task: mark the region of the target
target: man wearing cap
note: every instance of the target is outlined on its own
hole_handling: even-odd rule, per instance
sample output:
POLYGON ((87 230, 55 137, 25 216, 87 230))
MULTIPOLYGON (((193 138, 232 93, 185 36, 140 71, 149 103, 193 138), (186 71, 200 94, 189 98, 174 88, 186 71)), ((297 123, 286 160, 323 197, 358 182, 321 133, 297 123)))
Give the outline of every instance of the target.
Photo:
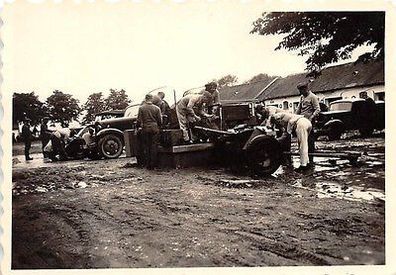
MULTIPOLYGON (((320 112, 320 108, 319 101, 318 97, 309 90, 308 89, 308 83, 301 83, 296 86, 301 96, 299 104, 296 111, 296 115, 302 115, 310 121, 313 126, 316 118, 320 112)), ((311 153, 315 151, 315 140, 314 131, 310 131, 308 138, 308 152, 311 153)), ((310 163, 313 163, 313 156, 309 156, 310 163)))
POLYGON ((180 128, 183 133, 183 138, 185 142, 191 142, 191 139, 189 135, 189 124, 192 123, 201 121, 201 117, 210 117, 212 116, 204 112, 203 107, 204 104, 208 104, 212 99, 211 93, 205 91, 201 94, 190 94, 185 96, 177 103, 176 107, 176 111, 179 124, 180 128))
POLYGON ((215 105, 219 105, 220 103, 220 95, 218 90, 217 89, 217 83, 215 82, 211 82, 205 85, 205 91, 209 92, 211 94, 212 98, 212 99, 208 104, 208 113, 211 114, 216 113, 217 111, 217 106, 212 106, 215 105))
POLYGON ((30 128, 30 121, 32 121, 28 118, 25 118, 23 121, 22 131, 21 136, 24 142, 25 148, 24 150, 25 158, 26 161, 30 160, 34 159, 30 157, 29 152, 29 151, 31 147, 31 142, 33 137, 30 128))
POLYGON ((162 120, 160 108, 153 104, 153 95, 147 94, 143 103, 139 108, 138 113, 137 121, 140 128, 141 126, 141 139, 140 139, 143 151, 142 149, 143 157, 142 155, 143 164, 149 169, 153 169, 157 164, 157 160, 159 140, 159 136, 160 128, 162 124, 162 120))

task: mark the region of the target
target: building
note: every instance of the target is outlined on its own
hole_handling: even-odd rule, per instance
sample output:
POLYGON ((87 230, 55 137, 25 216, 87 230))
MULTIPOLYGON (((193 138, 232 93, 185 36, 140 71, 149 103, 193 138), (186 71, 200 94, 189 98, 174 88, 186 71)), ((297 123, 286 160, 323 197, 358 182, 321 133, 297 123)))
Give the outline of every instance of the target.
POLYGON ((242 84, 228 87, 228 85, 220 89, 220 97, 221 101, 225 103, 230 102, 240 102, 249 101, 249 102, 258 100, 257 98, 270 86, 275 82, 278 77, 272 77, 265 80, 242 84))
POLYGON ((303 82, 310 82, 309 89, 316 94, 321 102, 327 105, 333 101, 340 99, 359 98, 364 93, 375 100, 385 100, 384 62, 380 61, 372 61, 365 63, 350 63, 328 67, 322 70, 316 78, 307 76, 307 73, 294 74, 283 78, 279 77, 274 78, 266 82, 257 82, 250 84, 245 84, 223 88, 220 92, 221 99, 225 101, 233 100, 246 101, 263 101, 266 106, 273 106, 294 112, 298 105, 300 98, 297 88, 297 84, 303 82))

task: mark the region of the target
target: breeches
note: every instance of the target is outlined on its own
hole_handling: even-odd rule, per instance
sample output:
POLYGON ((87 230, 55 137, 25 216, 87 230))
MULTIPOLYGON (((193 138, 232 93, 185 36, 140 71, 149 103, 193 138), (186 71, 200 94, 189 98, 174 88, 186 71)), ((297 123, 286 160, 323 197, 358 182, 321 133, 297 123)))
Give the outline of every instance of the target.
POLYGON ((296 133, 298 141, 299 152, 300 156, 300 163, 303 167, 309 163, 308 148, 308 138, 310 133, 312 129, 312 125, 310 121, 308 119, 304 118, 300 118, 296 123, 296 133))
POLYGON ((176 111, 179 124, 181 131, 182 129, 183 137, 184 141, 188 141, 190 139, 188 131, 189 129, 189 123, 192 122, 193 118, 192 116, 188 115, 187 115, 182 111, 177 108, 176 107, 176 111))

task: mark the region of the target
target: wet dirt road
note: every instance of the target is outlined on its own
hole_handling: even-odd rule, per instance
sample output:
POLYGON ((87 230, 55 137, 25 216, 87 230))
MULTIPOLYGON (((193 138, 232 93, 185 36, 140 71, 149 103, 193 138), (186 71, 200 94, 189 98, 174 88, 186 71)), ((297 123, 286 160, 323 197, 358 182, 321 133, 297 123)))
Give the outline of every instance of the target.
POLYGON ((275 265, 327 265, 384 264, 384 235, 384 138, 376 138, 363 141, 356 140, 317 144, 322 148, 333 146, 346 150, 366 150, 370 154, 355 167, 344 161, 330 162, 324 159, 314 159, 317 163, 315 171, 302 177, 286 166, 281 169, 271 178, 257 178, 232 174, 225 169, 208 169, 195 168, 180 170, 167 170, 149 171, 132 167, 132 159, 125 158, 107 161, 73 161, 65 163, 42 163, 38 160, 30 170, 24 161, 14 161, 13 178, 13 217, 12 268, 86 268, 119 267, 260 266, 275 265))

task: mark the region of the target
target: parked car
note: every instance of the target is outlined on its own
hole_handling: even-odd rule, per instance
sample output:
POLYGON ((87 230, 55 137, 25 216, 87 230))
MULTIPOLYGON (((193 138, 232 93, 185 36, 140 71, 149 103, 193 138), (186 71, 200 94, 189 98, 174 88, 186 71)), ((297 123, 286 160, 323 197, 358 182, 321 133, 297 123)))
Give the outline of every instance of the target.
POLYGON ((361 99, 343 99, 332 102, 329 107, 329 111, 323 112, 320 113, 315 127, 315 132, 317 136, 326 135, 331 140, 339 139, 344 132, 348 130, 359 130, 360 134, 364 137, 371 135, 374 129, 381 130, 385 128, 385 105, 384 101, 377 101, 361 99))
POLYGON ((95 114, 95 121, 101 121, 101 120, 114 118, 123 117, 125 112, 125 108, 124 110, 115 110, 105 111, 95 114))
POLYGON ((124 130, 132 129, 136 126, 138 110, 140 105, 138 104, 134 104, 125 109, 123 116, 114 117, 109 119, 102 119, 84 127, 72 138, 65 148, 69 157, 74 158, 81 158, 85 157, 96 158, 109 158, 107 159, 117 158, 122 154, 124 146, 124 130), (87 149, 87 143, 84 139, 84 134, 88 133, 91 128, 94 132, 90 138, 91 141, 87 149))

